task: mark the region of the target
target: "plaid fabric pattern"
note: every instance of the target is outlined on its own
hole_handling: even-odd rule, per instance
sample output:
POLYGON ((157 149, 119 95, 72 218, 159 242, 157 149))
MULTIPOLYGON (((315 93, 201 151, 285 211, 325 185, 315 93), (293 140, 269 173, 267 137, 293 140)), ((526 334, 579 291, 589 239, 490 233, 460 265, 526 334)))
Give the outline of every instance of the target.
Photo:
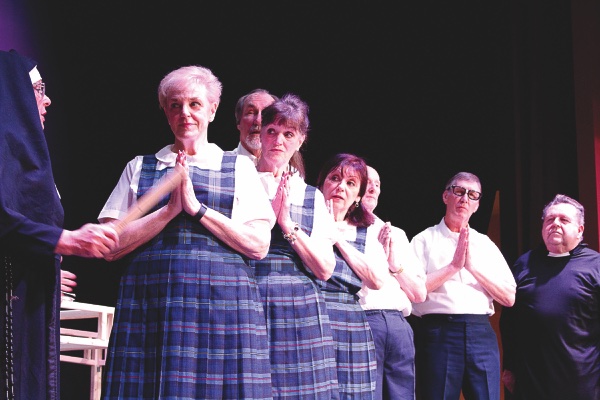
MULTIPOLYGON (((183 213, 171 221, 155 238, 131 255, 132 259, 122 277, 114 324, 110 340, 103 393, 105 399, 272 399, 269 355, 264 313, 257 285, 247 260, 221 242, 189 215, 183 213)), ((223 158, 221 172, 189 168, 197 198, 211 208, 230 217, 233 202, 235 156, 226 152, 223 158)), ((138 195, 145 193, 167 171, 156 171, 156 158, 148 155, 144 160, 138 195)), ((168 202, 168 195, 157 207, 161 207, 168 202)))
MULTIPOLYGON (((326 302, 336 348, 337 373, 341 399, 374 399, 377 371, 375 347, 373 337, 364 311, 360 305, 356 294, 360 289, 362 284, 360 278, 355 274, 335 247, 336 266, 332 277, 327 281, 318 280, 322 292, 326 302)), ((349 243, 364 254, 367 228, 357 228, 357 240, 349 243)))
MULTIPOLYGON (((281 230, 277 224, 273 229, 269 254, 264 260, 254 261, 259 288, 264 304, 269 340, 274 398, 297 399, 339 399, 334 344, 325 302, 319 289, 309 275, 308 271, 290 244, 283 238, 281 230)), ((299 205, 292 204, 291 216, 309 236, 313 227, 314 187, 306 186, 304 203, 299 205)))

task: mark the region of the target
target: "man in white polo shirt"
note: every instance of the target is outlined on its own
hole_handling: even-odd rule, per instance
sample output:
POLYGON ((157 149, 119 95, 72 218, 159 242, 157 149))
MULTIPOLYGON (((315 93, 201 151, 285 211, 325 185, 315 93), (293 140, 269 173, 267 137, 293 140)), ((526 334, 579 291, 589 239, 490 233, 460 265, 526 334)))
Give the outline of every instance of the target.
MULTIPOLYGON (((376 349, 377 371, 376 399, 415 399, 415 366, 414 362, 415 352, 413 330, 405 318, 410 315, 412 307, 411 302, 420 302, 426 298, 425 277, 412 254, 405 231, 380 220, 376 223, 383 225, 378 238, 388 254, 388 279, 380 290, 371 290, 365 286, 359 291, 360 303, 365 311, 373 334, 376 349)), ((369 165, 367 190, 362 200, 365 207, 371 212, 376 208, 381 190, 379 173, 369 165)))
POLYGON ((446 212, 440 223, 421 232, 412 239, 411 245, 426 274, 427 299, 413 307, 413 314, 421 318, 417 341, 417 376, 421 398, 426 400, 459 399, 462 389, 465 399, 500 400, 500 362, 497 338, 488 318, 494 313, 493 300, 508 308, 514 304, 516 284, 510 269, 499 249, 487 236, 476 231, 469 226, 469 219, 478 208, 482 190, 479 178, 472 173, 460 172, 451 178, 444 187, 442 198, 446 206, 446 212))

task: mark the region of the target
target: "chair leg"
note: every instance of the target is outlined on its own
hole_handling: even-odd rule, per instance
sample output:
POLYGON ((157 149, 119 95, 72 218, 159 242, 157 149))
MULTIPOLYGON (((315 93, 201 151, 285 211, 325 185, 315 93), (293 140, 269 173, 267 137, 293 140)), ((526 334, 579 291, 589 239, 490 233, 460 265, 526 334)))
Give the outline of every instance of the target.
POLYGON ((98 365, 98 363, 103 350, 97 349, 93 351, 92 357, 96 360, 96 365, 91 366, 90 383, 90 400, 100 400, 101 398, 102 371, 103 369, 101 365, 98 365))
POLYGON ((101 400, 101 384, 102 370, 102 366, 91 366, 91 375, 90 398, 92 400, 101 400))

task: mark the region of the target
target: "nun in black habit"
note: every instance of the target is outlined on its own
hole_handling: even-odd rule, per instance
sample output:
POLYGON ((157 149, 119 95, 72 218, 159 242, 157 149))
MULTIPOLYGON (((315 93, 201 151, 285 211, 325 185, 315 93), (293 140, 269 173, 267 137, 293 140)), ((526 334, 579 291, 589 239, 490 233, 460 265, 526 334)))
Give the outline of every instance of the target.
POLYGON ((54 181, 49 153, 43 130, 43 114, 50 101, 47 97, 35 62, 12 51, 0 51, 0 283, 5 291, 0 309, 0 398, 13 399, 56 399, 60 398, 59 361, 60 255, 75 255, 85 257, 104 257, 118 242, 118 235, 111 226, 87 224, 75 231, 63 230, 63 211, 54 181))

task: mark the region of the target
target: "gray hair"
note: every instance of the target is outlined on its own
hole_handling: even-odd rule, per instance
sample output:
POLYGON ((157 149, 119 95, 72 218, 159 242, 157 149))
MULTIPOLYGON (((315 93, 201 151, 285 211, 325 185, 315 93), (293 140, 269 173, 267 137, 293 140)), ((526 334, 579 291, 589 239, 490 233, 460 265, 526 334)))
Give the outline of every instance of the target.
POLYGON ((444 188, 445 189, 449 188, 450 186, 454 185, 460 180, 462 180, 470 182, 474 182, 478 184, 481 191, 481 183, 478 177, 474 174, 467 172, 458 172, 458 173, 453 176, 453 177, 449 179, 444 188))
POLYGON ((191 66, 185 66, 168 73, 161 81, 158 88, 158 97, 160 106, 163 110, 167 107, 168 96, 172 91, 183 89, 191 84, 196 84, 203 85, 206 89, 208 102, 219 104, 222 91, 222 84, 209 68, 196 65, 191 66))
POLYGON ((274 101, 278 100, 278 97, 272 94, 268 90, 258 88, 253 90, 245 95, 239 98, 236 104, 235 109, 235 114, 236 126, 240 123, 244 106, 247 100, 251 95, 258 94, 265 94, 271 96, 274 101))
POLYGON ((542 220, 545 220, 548 210, 551 207, 558 204, 570 204, 576 209, 577 213, 578 223, 583 226, 585 223, 584 219, 585 217, 584 207, 580 203, 574 199, 568 196, 561 194, 557 194, 544 208, 542 214, 542 220))

